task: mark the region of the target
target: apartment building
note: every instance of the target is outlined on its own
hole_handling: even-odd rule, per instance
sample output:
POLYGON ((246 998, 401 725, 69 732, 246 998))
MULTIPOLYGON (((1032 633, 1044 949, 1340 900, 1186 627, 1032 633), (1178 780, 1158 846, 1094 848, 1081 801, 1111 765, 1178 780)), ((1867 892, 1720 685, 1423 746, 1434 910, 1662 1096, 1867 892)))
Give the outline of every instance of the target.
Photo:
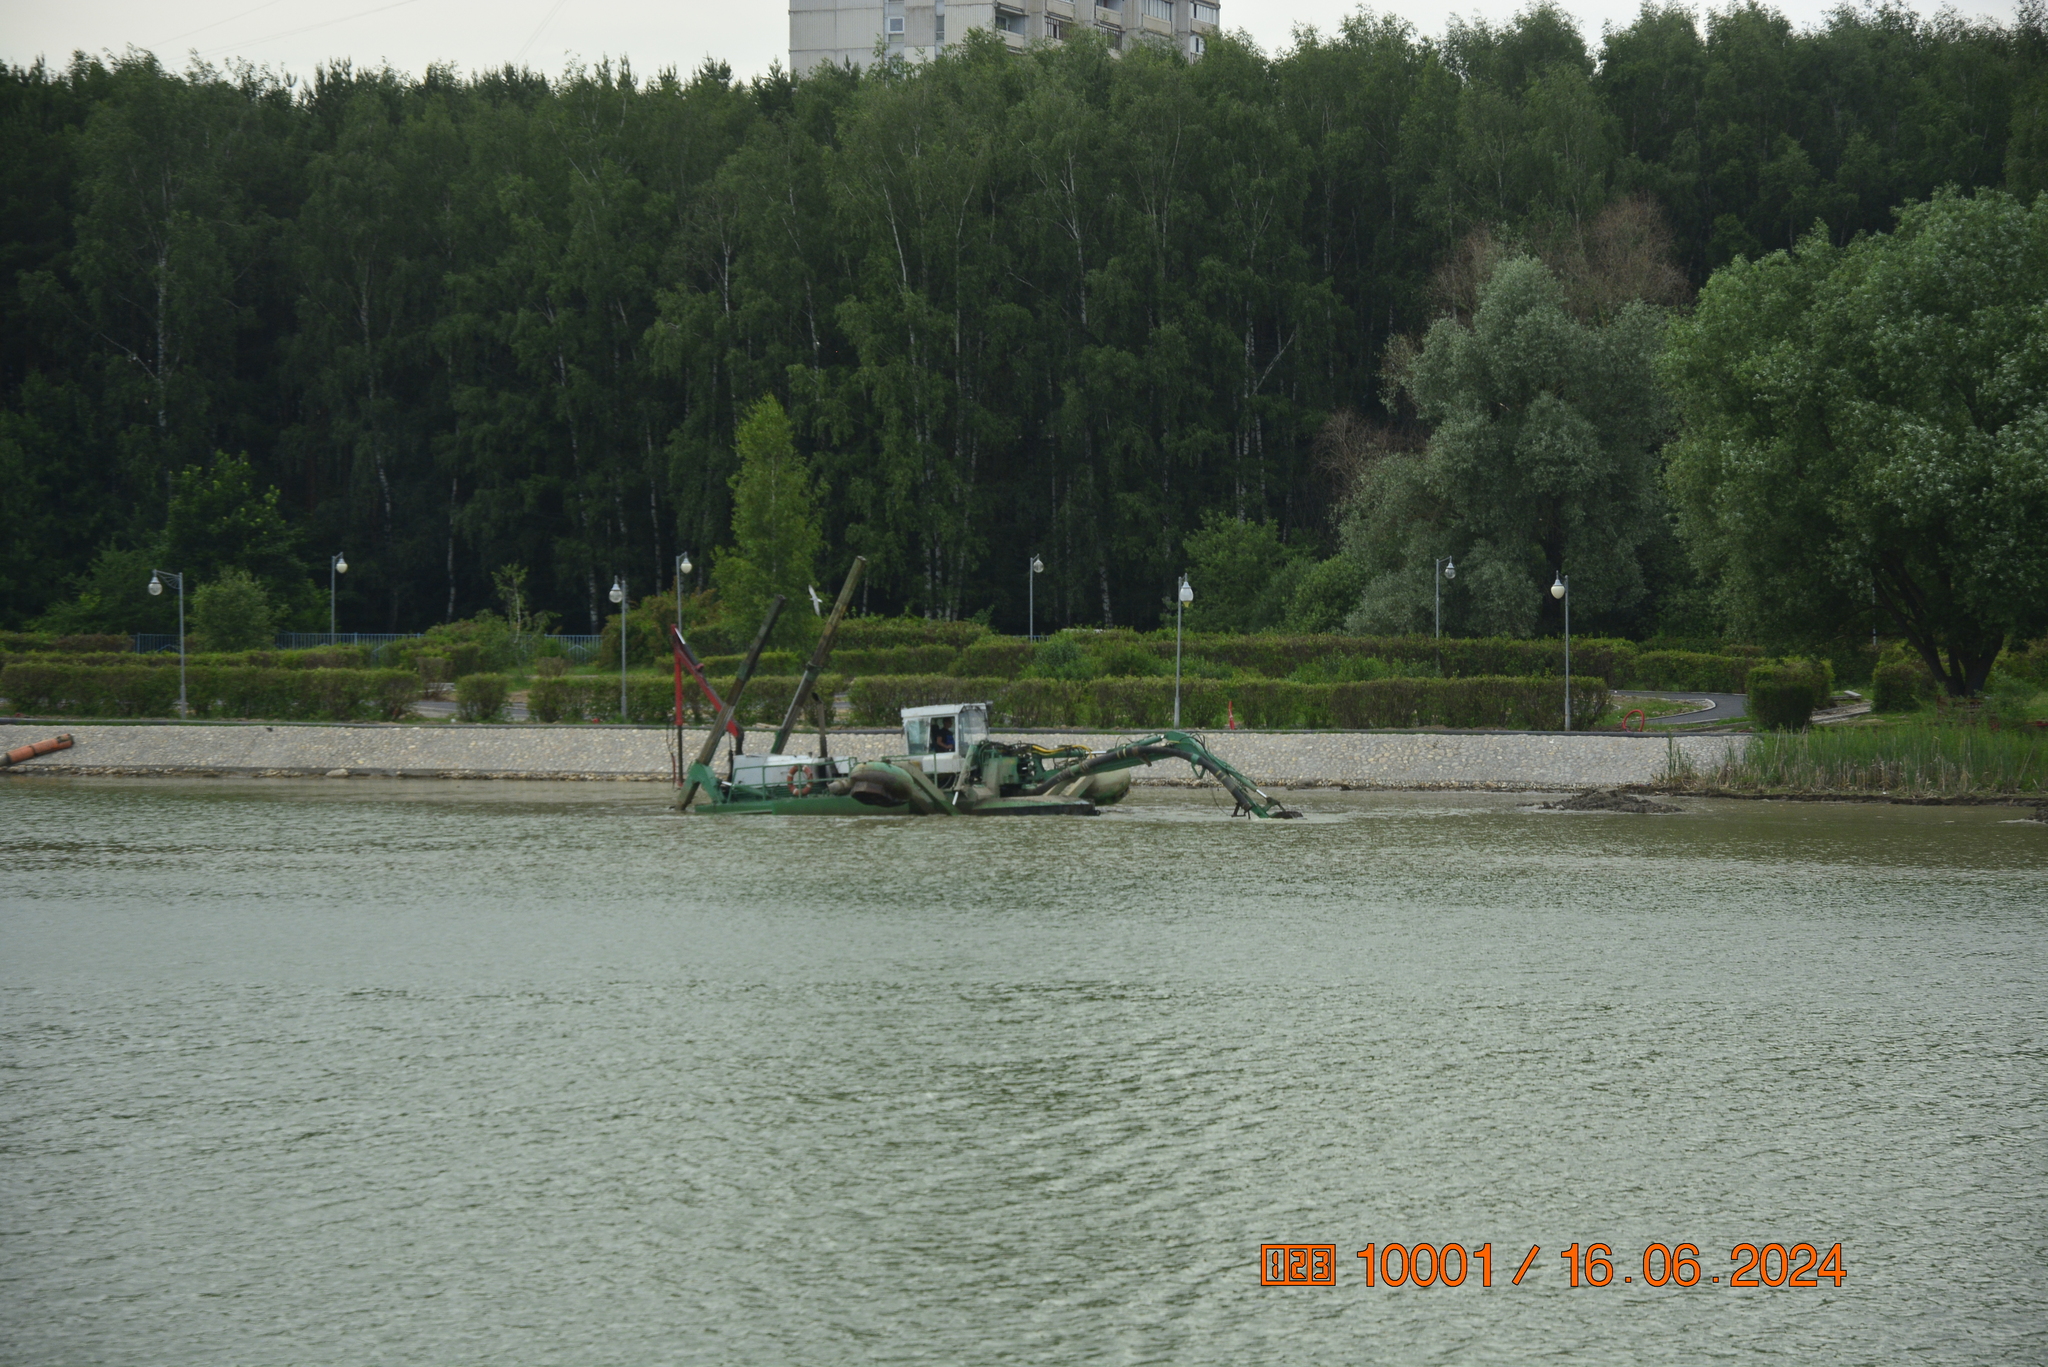
POLYGON ((972 29, 992 30, 1014 49, 1036 41, 1060 42, 1090 26, 1100 31, 1115 52, 1142 41, 1171 44, 1196 59, 1220 26, 1219 5, 1212 0, 951 0, 790 0, 790 69, 800 75, 823 63, 865 64, 873 58, 878 40, 888 52, 917 60, 931 56, 972 29))

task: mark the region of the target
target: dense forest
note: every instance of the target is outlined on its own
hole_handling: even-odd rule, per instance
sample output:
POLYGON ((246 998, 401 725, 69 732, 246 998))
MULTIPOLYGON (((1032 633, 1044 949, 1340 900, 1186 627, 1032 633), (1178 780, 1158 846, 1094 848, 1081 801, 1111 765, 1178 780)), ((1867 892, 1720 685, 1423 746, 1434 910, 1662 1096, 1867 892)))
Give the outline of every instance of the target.
MULTIPOLYGON (((597 629, 614 575, 640 593, 668 585, 677 553, 691 551, 699 587, 732 534, 736 425, 767 396, 785 406, 820 502, 827 593, 854 553, 871 562, 862 608, 1023 626, 1034 553, 1037 624, 1155 625, 1194 546, 1229 566, 1230 528, 1254 528, 1302 566, 1332 555, 1373 450, 1411 449, 1461 410, 1423 344, 1433 321, 1470 315, 1470 274, 1506 241, 1541 256, 1619 367, 1650 329, 1613 308, 1627 298, 1682 306, 1716 269, 1822 232, 1842 247, 1948 186, 2032 195, 2048 184, 2048 43, 2037 7, 2007 28, 1889 7, 1842 11, 1811 32, 1756 4, 1708 14, 1652 6, 1593 48, 1560 11, 1540 4, 1505 26, 1456 23, 1434 40, 1369 12, 1274 55, 1220 40, 1196 63, 1144 48, 1116 56, 1087 39, 1017 55, 978 41, 929 64, 737 82, 720 66, 644 79, 622 64, 541 74, 321 70, 308 85, 256 68, 167 70, 146 53, 0 71, 0 478, 11 497, 0 553, 0 624, 164 630, 173 604, 140 591, 157 555, 190 569, 227 556, 273 583, 300 624, 325 628, 329 554, 347 551, 338 609, 342 630, 410 631, 498 603, 494 572, 527 566, 526 594, 570 631, 597 629)), ((1676 611, 1702 612, 1652 481, 1639 490, 1641 568, 1595 627, 1644 635, 1676 611)))

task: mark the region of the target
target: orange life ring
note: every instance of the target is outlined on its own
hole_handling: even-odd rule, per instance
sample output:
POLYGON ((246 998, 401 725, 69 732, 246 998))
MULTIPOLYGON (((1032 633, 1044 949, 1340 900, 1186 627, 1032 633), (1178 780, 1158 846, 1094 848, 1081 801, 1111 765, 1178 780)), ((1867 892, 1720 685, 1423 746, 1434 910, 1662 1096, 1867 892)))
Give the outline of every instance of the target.
POLYGON ((804 797, 810 795, 815 785, 815 776, 809 766, 796 766, 791 771, 789 778, 789 787, 793 797, 804 797))

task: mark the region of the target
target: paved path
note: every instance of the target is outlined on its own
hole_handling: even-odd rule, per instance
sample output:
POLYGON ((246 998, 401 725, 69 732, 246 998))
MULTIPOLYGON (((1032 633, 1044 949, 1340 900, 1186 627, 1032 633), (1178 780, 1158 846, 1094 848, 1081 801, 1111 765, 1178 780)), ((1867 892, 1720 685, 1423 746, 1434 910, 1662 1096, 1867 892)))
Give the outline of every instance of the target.
POLYGON ((1693 692, 1673 692, 1616 690, 1610 695, 1616 699, 1641 698, 1706 703, 1702 710, 1647 719, 1650 727, 1733 722, 1746 716, 1746 695, 1693 692))
MULTIPOLYGON (((600 725, 302 724, 28 724, 0 720, 0 751, 69 731, 76 746, 0 774, 32 773, 573 779, 668 781, 671 775, 670 732, 665 728, 600 725)), ((1282 732, 1226 731, 1206 733, 1215 752, 1262 785, 1382 788, 1483 788, 1550 791, 1656 781, 1673 745, 1700 769, 1718 762, 1740 736, 1650 736, 1609 732, 1576 734, 1493 732, 1282 732)), ((833 752, 866 759, 901 750, 900 731, 850 730, 832 733, 833 752)), ((1126 736, 1108 733, 1003 733, 1002 739, 1104 747, 1126 736)), ((1190 776, 1178 763, 1153 765, 1141 781, 1178 782, 1190 776)), ((685 744, 693 752, 704 732, 685 732, 685 744)))

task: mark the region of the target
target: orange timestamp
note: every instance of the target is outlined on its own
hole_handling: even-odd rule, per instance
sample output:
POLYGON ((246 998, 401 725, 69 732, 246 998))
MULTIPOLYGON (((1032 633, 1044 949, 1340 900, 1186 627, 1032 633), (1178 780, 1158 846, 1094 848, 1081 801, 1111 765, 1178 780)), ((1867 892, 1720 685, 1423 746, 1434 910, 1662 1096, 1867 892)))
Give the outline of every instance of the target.
MULTIPOLYGON (((1825 1279, 1838 1289, 1845 1279, 1842 1244, 1836 1241, 1824 1254, 1815 1243, 1740 1243, 1728 1255, 1735 1266, 1727 1276, 1703 1273, 1697 1244, 1652 1242, 1641 1249, 1638 1272, 1628 1272, 1617 1279, 1613 1248, 1604 1242, 1575 1243, 1559 1252, 1570 1288, 1641 1283, 1651 1287, 1711 1285, 1757 1288, 1818 1288, 1825 1279)), ((1375 1243, 1357 1251, 1367 1287, 1494 1287, 1494 1247, 1491 1241, 1471 1246, 1457 1242, 1375 1243)), ((1260 1245, 1260 1281, 1265 1286, 1335 1286, 1337 1265, 1336 1244, 1276 1243, 1260 1245)), ((1543 1245, 1533 1244, 1519 1260, 1507 1284, 1520 1287, 1535 1266, 1543 1245)))

